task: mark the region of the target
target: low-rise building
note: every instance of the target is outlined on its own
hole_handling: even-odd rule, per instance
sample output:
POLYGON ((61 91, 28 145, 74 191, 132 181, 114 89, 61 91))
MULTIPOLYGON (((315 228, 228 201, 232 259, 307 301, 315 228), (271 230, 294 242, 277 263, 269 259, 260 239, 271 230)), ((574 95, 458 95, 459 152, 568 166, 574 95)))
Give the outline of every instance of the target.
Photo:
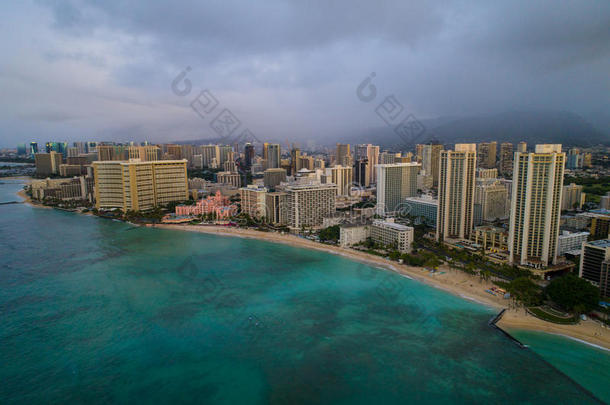
POLYGON ((580 265, 579 276, 587 280, 600 288, 600 293, 602 297, 610 297, 610 239, 594 241, 588 242, 582 244, 582 249, 580 265))
POLYGON ((224 171, 226 172, 219 172, 216 174, 217 178, 217 182, 221 184, 227 184, 231 185, 235 187, 240 187, 241 185, 241 177, 239 173, 234 172, 230 172, 224 171))
POLYGON ((574 233, 567 231, 562 231, 558 238, 558 255, 564 255, 568 252, 576 249, 580 249, 583 242, 586 242, 590 234, 589 232, 578 232, 574 233))
POLYGON ((42 201, 48 199, 71 200, 86 200, 93 203, 93 178, 85 176, 81 176, 68 179, 54 179, 36 180, 31 183, 32 199, 42 201))
POLYGON ((195 205, 179 205, 175 207, 175 216, 196 216, 200 215, 213 214, 216 219, 228 219, 237 213, 238 208, 235 204, 231 204, 228 198, 224 197, 218 190, 215 195, 199 200, 195 205))
POLYGON ((385 220, 374 220, 371 229, 371 237, 374 241, 387 246, 392 246, 402 253, 410 253, 412 250, 412 243, 414 239, 414 228, 404 225, 395 223, 392 218, 388 218, 385 220))
POLYGON ((417 224, 422 222, 431 227, 436 227, 438 208, 438 200, 431 197, 424 196, 424 197, 407 197, 404 204, 405 210, 409 210, 408 215, 415 218, 417 224))
POLYGON ((589 228, 591 224, 591 216, 587 215, 578 214, 576 215, 569 215, 561 216, 560 221, 560 225, 564 228, 568 228, 572 230, 584 230, 589 228))
POLYGON ((477 244, 482 246, 485 251, 508 251, 508 232, 503 228, 487 225, 489 226, 478 226, 474 228, 473 241, 477 244))
POLYGON ((371 236, 371 224, 346 224, 341 226, 340 227, 340 232, 339 245, 342 247, 347 247, 352 246, 365 241, 371 236))
POLYGON ((241 212, 248 214, 251 218, 260 219, 268 218, 267 209, 267 204, 266 195, 268 191, 265 187, 258 185, 248 185, 248 186, 240 188, 241 206, 241 212))

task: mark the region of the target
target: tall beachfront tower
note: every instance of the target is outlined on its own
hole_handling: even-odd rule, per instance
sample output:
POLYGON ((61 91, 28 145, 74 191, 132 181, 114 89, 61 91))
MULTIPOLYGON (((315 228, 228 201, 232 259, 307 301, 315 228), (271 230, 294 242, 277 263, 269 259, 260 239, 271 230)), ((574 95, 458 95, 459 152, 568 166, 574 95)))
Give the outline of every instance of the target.
POLYGON ((144 162, 139 161, 99 161, 93 162, 96 204, 96 209, 106 209, 119 208, 125 211, 131 210, 136 211, 148 210, 158 206, 165 205, 171 202, 179 202, 188 200, 187 159, 182 160, 164 160, 144 162))
POLYGON ((470 236, 473 226, 476 163, 477 159, 476 144, 456 144, 454 151, 440 151, 439 184, 439 200, 437 218, 436 240, 457 239, 466 239, 470 236))
POLYGON ((561 144, 543 144, 536 145, 534 153, 516 152, 513 170, 513 181, 511 205, 509 239, 509 262, 538 267, 544 267, 556 262, 562 194, 565 160, 565 153, 561 153, 561 144))
POLYGON ((382 216, 400 210, 401 204, 404 204, 407 197, 413 197, 417 195, 417 176, 421 167, 418 163, 411 162, 409 163, 381 164, 376 166, 377 170, 377 214, 382 216))

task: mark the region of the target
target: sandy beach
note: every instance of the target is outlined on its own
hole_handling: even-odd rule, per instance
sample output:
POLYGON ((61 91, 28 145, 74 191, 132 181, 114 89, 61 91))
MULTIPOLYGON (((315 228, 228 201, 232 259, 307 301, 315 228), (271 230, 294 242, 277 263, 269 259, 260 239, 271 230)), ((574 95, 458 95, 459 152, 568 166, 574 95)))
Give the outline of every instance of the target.
POLYGON ((576 325, 562 325, 550 323, 526 314, 523 308, 515 309, 510 307, 510 302, 498 296, 494 296, 484 291, 495 286, 491 283, 446 266, 440 266, 438 273, 431 273, 423 268, 404 265, 381 257, 350 249, 327 245, 291 235, 245 229, 216 226, 202 226, 162 224, 153 226, 159 228, 256 239, 285 244, 296 247, 313 249, 343 256, 347 258, 400 273, 418 281, 443 290, 460 297, 471 300, 498 310, 507 309, 498 325, 506 330, 519 329, 539 331, 568 337, 610 350, 610 329, 604 328, 598 323, 592 320, 582 321, 576 325))

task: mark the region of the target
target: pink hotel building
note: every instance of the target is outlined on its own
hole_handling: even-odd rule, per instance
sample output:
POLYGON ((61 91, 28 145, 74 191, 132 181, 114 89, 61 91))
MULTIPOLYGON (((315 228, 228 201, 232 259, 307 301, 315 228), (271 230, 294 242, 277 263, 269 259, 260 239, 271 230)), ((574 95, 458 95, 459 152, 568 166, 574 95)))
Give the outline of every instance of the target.
POLYGON ((207 198, 199 200, 195 205, 182 205, 176 206, 175 212, 176 216, 194 216, 213 213, 217 219, 227 219, 236 214, 238 210, 236 205, 230 203, 228 198, 221 195, 220 190, 213 196, 208 196, 207 198))

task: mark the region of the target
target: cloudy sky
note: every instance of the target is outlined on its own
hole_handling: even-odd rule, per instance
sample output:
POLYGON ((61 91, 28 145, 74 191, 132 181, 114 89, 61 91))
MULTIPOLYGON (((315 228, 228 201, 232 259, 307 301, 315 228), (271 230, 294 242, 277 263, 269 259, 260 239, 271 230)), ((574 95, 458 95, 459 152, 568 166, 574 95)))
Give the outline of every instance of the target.
POLYGON ((408 112, 420 118, 471 115, 534 109, 570 111, 579 114, 603 130, 610 130, 610 2, 606 1, 373 1, 348 0, 266 1, 75 1, 1 1, 0 111, 0 146, 15 146, 18 142, 40 141, 107 140, 162 141, 213 138, 210 122, 226 108, 260 139, 288 140, 329 140, 381 124, 373 109, 386 97, 393 94, 408 112), (206 88, 219 103, 215 109, 200 116, 189 105, 206 88), (377 98, 367 103, 357 97, 357 86, 373 72, 377 98), (189 66, 190 93, 184 80, 172 81, 189 66))

